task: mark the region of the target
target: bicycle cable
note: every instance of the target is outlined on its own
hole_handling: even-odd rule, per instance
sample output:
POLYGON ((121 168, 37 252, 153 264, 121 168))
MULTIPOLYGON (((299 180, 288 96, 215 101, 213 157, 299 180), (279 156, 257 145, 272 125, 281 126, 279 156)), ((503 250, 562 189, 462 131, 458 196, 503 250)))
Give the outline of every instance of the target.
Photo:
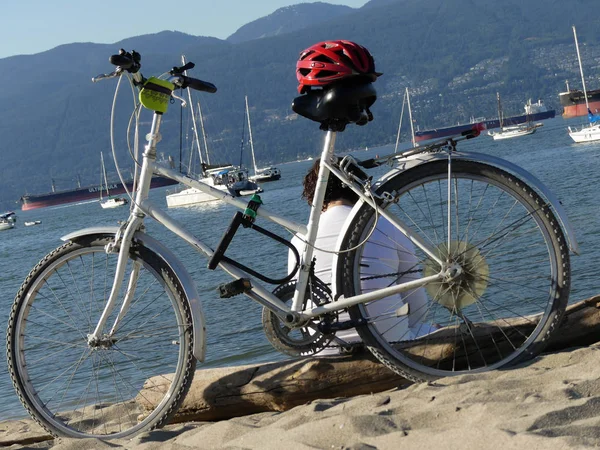
MULTIPOLYGON (((114 131, 114 124, 116 103, 122 80, 121 75, 119 77, 113 98, 111 110, 110 129, 111 150, 114 162, 119 179, 127 195, 131 202, 131 209, 134 205, 140 207, 136 202, 133 195, 138 181, 138 168, 142 166, 139 161, 139 118, 142 106, 136 95, 136 88, 132 79, 128 72, 123 73, 128 79, 133 98, 134 108, 130 116, 126 132, 127 149, 136 169, 134 170, 133 187, 131 193, 128 189, 117 160, 114 131), (134 132, 134 141, 133 146, 135 153, 132 149, 130 138, 132 125, 135 121, 134 132)), ((173 95, 171 96, 182 101, 183 107, 187 107, 187 102, 183 99, 173 95)), ((164 72, 161 77, 165 76, 168 72, 164 72)))
MULTIPOLYGON (((110 125, 110 133, 111 151, 117 174, 126 194, 129 198, 133 204, 134 202, 133 195, 128 189, 117 160, 116 151, 114 131, 114 125, 116 104, 122 79, 119 75, 113 99, 111 110, 110 125)), ((134 104, 134 112, 138 107, 134 90, 133 92, 134 104)), ((126 71, 125 73, 129 80, 132 90, 134 89, 129 75, 126 71)), ((135 183, 135 176, 134 178, 134 185, 135 183)))

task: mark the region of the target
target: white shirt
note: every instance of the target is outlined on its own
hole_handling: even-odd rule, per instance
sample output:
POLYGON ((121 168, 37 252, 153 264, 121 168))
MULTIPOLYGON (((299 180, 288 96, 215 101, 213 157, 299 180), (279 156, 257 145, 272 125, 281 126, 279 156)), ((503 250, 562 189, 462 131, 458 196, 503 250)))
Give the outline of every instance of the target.
MULTIPOLYGON (((425 334, 424 329, 431 333, 430 327, 421 323, 419 319, 424 316, 427 302, 423 288, 405 293, 405 300, 399 293, 376 301, 366 307, 370 317, 379 316, 387 317, 376 321, 378 329, 389 341, 413 339, 416 335, 425 334), (406 302, 409 306, 408 311, 403 307, 406 302)), ((418 269, 412 242, 385 219, 380 216, 375 230, 365 245, 361 258, 361 265, 372 274, 399 273, 418 269)), ((331 285, 333 253, 346 220, 352 210, 352 206, 342 205, 329 206, 321 215, 313 255, 315 259, 315 275, 326 284, 331 285)), ((389 286, 392 280, 388 276, 361 282, 361 291, 365 292, 389 286)), ((336 336, 350 343, 361 341, 355 329, 339 331, 336 336)), ((301 252, 304 243, 297 235, 290 242, 301 252)), ((293 270, 297 261, 291 251, 288 257, 288 271, 293 270)), ((398 282, 405 282, 419 277, 419 272, 403 276, 398 282)), ((337 353, 337 349, 323 350, 320 355, 337 353)), ((339 316, 341 321, 349 319, 348 314, 344 313, 339 316)))

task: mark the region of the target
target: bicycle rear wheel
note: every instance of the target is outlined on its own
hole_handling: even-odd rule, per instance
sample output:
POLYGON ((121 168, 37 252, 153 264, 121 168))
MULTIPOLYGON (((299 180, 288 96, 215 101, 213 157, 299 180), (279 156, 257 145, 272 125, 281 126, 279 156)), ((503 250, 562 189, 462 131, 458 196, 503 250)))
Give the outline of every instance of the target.
MULTIPOLYGON (((104 235, 66 243, 44 257, 28 276, 17 294, 10 316, 8 331, 8 367, 15 387, 22 403, 35 420, 55 436, 82 438, 93 437, 103 439, 122 438, 163 425, 174 414, 192 382, 196 361, 193 355, 193 339, 190 306, 177 277, 163 260, 147 248, 135 243, 130 253, 124 286, 120 294, 123 299, 132 266, 140 269, 132 302, 113 335, 105 334, 97 344, 88 344, 88 335, 93 332, 111 290, 118 254, 105 252, 104 247, 113 237, 104 235)), ((107 322, 106 331, 111 328, 119 311, 118 306, 107 322)))
MULTIPOLYGON (((567 305, 570 286, 570 266, 568 249, 560 225, 550 208, 535 191, 509 173, 488 165, 461 160, 452 160, 451 200, 448 201, 448 164, 445 160, 428 163, 398 174, 380 187, 378 193, 389 192, 393 198, 381 206, 406 223, 431 245, 442 260, 460 265, 462 273, 453 280, 433 282, 424 287, 349 308, 351 317, 366 324, 356 328, 364 342, 378 359, 397 373, 416 381, 495 369, 538 355, 557 326, 567 305)), ((439 273, 441 267, 380 216, 375 230, 366 243, 357 250, 340 255, 336 282, 346 298, 358 294, 439 273)), ((373 209, 365 204, 354 218, 341 248, 352 248, 362 243, 373 229, 375 217, 373 209)))

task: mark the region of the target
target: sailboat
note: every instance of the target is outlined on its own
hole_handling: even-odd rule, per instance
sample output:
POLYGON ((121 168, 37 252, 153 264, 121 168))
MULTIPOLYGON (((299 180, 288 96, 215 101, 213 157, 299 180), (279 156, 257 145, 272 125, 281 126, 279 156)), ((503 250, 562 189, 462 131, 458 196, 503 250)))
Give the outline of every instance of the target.
POLYGON ((587 93, 583 71, 579 48, 576 30, 575 26, 572 26, 577 53, 578 60, 584 95, 586 104, 586 108, 588 112, 588 121, 590 122, 579 127, 571 126, 568 127, 568 133, 575 143, 590 142, 600 140, 600 116, 596 116, 590 112, 587 93))
POLYGON ((395 153, 397 153, 399 145, 400 140, 401 130, 403 119, 405 103, 407 106, 409 115, 409 119, 411 130, 411 142, 413 147, 417 147, 418 145, 415 139, 415 135, 411 108, 408 87, 406 87, 402 105, 401 113, 398 127, 397 136, 395 147, 395 153))
MULTIPOLYGON (((201 174, 199 181, 234 197, 249 195, 263 191, 257 184, 248 180, 247 170, 236 167, 230 164, 211 165, 210 162, 202 110, 198 101, 198 115, 206 156, 206 163, 203 156, 201 143, 196 122, 196 117, 192 109, 192 123, 194 135, 193 141, 198 150, 198 155, 200 160, 201 174)), ((179 207, 218 201, 214 196, 195 188, 184 186, 174 192, 167 191, 166 202, 168 207, 179 207)), ((188 89, 188 96, 189 104, 193 105, 190 89, 188 89)), ((182 55, 182 62, 185 66, 185 57, 182 55)))
MULTIPOLYGON (((230 164, 212 165, 204 162, 199 138, 196 129, 196 122, 193 118, 194 134, 195 136, 194 141, 198 150, 201 165, 202 175, 198 180, 216 189, 235 197, 250 195, 263 191, 258 185, 248 179, 248 171, 234 166, 230 164)), ((184 189, 173 192, 167 192, 166 201, 168 207, 179 207, 216 201, 220 200, 219 199, 198 189, 190 187, 185 187, 184 189)), ((198 104, 198 111, 200 120, 203 139, 207 156, 208 152, 206 137, 203 124, 202 113, 199 102, 198 104)))
POLYGON ((494 132, 489 130, 488 135, 490 136, 495 140, 500 140, 518 137, 532 134, 536 132, 537 129, 544 124, 539 123, 533 124, 530 119, 526 123, 510 126, 504 126, 504 119, 501 101, 499 92, 497 94, 498 114, 500 126, 500 131, 494 132))
POLYGON ((15 227, 16 220, 16 216, 14 212, 10 211, 5 213, 0 214, 0 231, 11 229, 15 227))
POLYGON ((101 151, 101 178, 100 197, 99 201, 102 208, 105 209, 109 209, 123 206, 128 203, 126 198, 122 197, 116 197, 110 195, 109 186, 107 180, 106 170, 104 163, 103 154, 101 151), (102 196, 105 189, 107 198, 106 199, 102 196))
POLYGON ((245 103, 247 123, 248 123, 249 140, 253 165, 254 173, 253 175, 249 177, 249 180, 255 182, 266 182, 279 180, 281 177, 281 171, 276 167, 271 167, 259 169, 256 163, 254 148, 253 144, 252 133, 249 110, 248 102, 248 98, 249 97, 245 96, 245 103))

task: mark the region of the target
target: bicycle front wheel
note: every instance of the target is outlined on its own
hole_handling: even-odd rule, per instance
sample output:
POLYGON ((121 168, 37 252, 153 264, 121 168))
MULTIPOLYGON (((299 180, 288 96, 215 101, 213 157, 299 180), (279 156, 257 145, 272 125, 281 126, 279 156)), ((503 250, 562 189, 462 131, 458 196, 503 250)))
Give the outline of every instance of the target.
POLYGON ((123 298, 126 289, 136 289, 128 310, 119 311, 119 305, 107 322, 107 329, 98 342, 90 343, 87 338, 94 330, 112 286, 118 254, 105 252, 105 247, 113 237, 104 235, 67 243, 48 254, 29 274, 18 293, 11 311, 8 332, 8 366, 14 385, 23 404, 34 419, 55 436, 105 439, 122 438, 163 425, 174 414, 192 382, 196 361, 193 355, 193 339, 190 306, 177 277, 162 258, 134 241, 129 257, 125 281, 119 298, 123 298), (123 316, 114 332, 108 332, 120 311, 123 316), (131 270, 138 271, 136 283, 129 285, 131 270))
MULTIPOLYGON (((349 308, 350 316, 362 325, 356 328, 364 342, 378 359, 397 373, 415 381, 496 369, 538 355, 558 325, 567 304, 570 285, 570 266, 568 248, 559 223, 548 205, 534 190, 509 173, 489 165, 461 160, 452 160, 452 178, 448 184, 448 164, 445 160, 428 163, 399 174, 382 185, 377 192, 389 194, 382 208, 405 223, 433 248, 436 256, 458 271, 456 275, 402 293, 349 308)), ((337 283, 346 298, 362 293, 440 273, 441 266, 416 246, 386 220, 380 217, 375 226, 375 211, 365 204, 351 223, 342 248, 353 248, 367 240, 359 249, 340 255, 337 283)))

